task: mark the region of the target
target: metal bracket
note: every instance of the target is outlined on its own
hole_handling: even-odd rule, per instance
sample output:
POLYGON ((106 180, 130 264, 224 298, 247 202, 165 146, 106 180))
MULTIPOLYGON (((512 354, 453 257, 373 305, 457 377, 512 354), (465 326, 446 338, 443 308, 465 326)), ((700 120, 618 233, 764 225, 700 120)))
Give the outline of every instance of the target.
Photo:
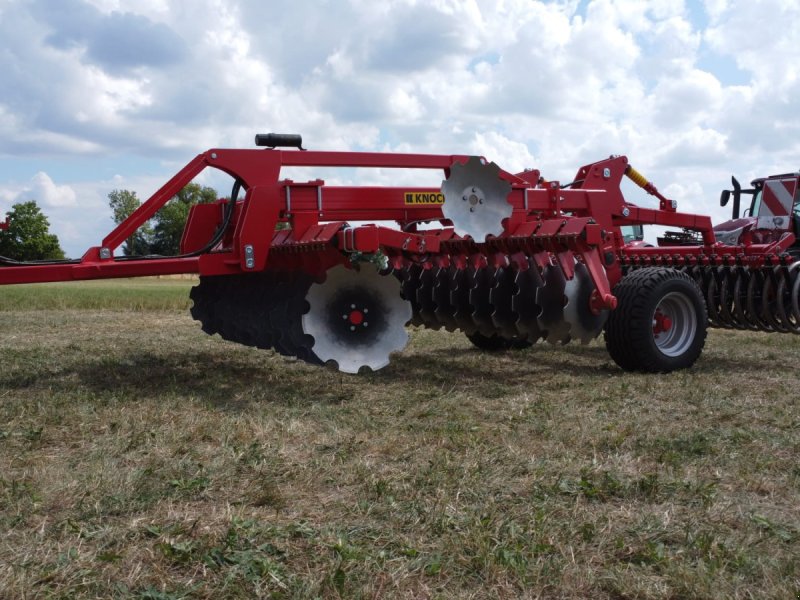
POLYGON ((246 268, 251 269, 255 268, 255 256, 253 246, 249 244, 244 246, 245 258, 245 264, 246 268))

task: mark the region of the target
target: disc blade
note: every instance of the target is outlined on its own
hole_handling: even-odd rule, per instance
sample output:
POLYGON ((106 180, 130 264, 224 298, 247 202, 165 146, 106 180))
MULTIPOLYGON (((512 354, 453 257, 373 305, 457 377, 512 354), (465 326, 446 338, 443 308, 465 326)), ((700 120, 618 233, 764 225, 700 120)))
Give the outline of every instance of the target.
POLYGON ((574 278, 566 282, 564 293, 567 299, 567 303, 564 308, 564 319, 569 325, 569 333, 572 338, 580 340, 582 344, 587 344, 600 334, 610 311, 603 310, 596 314, 590 308, 591 296, 595 289, 594 283, 588 270, 584 264, 578 263, 575 267, 574 278))
POLYGON ((531 342, 535 342, 542 338, 544 334, 539 325, 538 318, 541 313, 541 308, 536 302, 538 290, 544 283, 536 265, 532 264, 528 269, 518 271, 515 279, 516 291, 512 299, 512 308, 518 316, 518 320, 516 324, 519 335, 531 342))
POLYGON ((511 266, 498 268, 494 275, 494 284, 490 293, 490 301, 494 311, 491 316, 493 324, 501 336, 508 338, 513 338, 519 335, 516 324, 520 317, 513 310, 512 302, 515 290, 515 272, 511 266))
POLYGON ((435 314, 437 321, 448 331, 454 331, 459 328, 454 316, 456 309, 451 302, 450 297, 450 283, 452 267, 438 269, 433 291, 433 297, 436 305, 435 314))
POLYGON ((565 300, 564 293, 566 281, 564 274, 560 267, 556 265, 546 267, 543 274, 544 286, 538 289, 536 302, 541 308, 541 313, 538 319, 539 328, 546 332, 546 340, 552 344, 560 343, 565 344, 570 341, 570 323, 564 320, 564 308, 565 300))
POLYGON ((470 303, 470 292, 472 285, 472 280, 468 269, 463 269, 453 268, 450 280, 450 302, 456 308, 453 317, 458 326, 465 334, 469 335, 476 332, 477 328, 472 318, 473 309, 470 303))
POLYGON ((328 270, 324 282, 312 284, 306 296, 309 311, 302 316, 302 326, 304 333, 314 337, 311 349, 318 359, 323 362, 334 361, 341 372, 356 373, 364 366, 376 370, 388 365, 391 352, 402 350, 408 342, 408 335, 405 326, 412 316, 411 304, 401 297, 401 285, 395 277, 381 275, 373 265, 362 263, 352 270, 340 265, 328 270))
POLYGON ((436 268, 422 269, 419 279, 419 286, 416 292, 417 305, 419 308, 419 317, 425 327, 433 329, 441 329, 441 324, 436 317, 436 305, 433 295, 433 291, 436 281, 436 268))
POLYGON ((483 267, 476 269, 469 268, 472 283, 469 296, 469 301, 472 308, 472 317, 478 332, 487 337, 491 337, 498 333, 492 320, 492 314, 493 310, 490 300, 490 292, 493 285, 492 271, 489 268, 483 267))
POLYGON ((412 317, 411 324, 417 326, 423 325, 423 321, 419 311, 420 309, 417 299, 417 294, 420 284, 421 266, 414 264, 397 272, 396 275, 401 282, 401 292, 403 298, 410 302, 412 309, 412 317))
POLYGON ((488 235, 499 236, 503 231, 503 221, 511 215, 512 207, 508 200, 512 185, 500 177, 500 168, 494 163, 489 163, 478 157, 473 156, 465 163, 455 163, 451 166, 449 177, 442 182, 441 189, 445 199, 442 209, 444 217, 452 221, 456 232, 463 235, 469 235, 478 242, 483 242, 488 235))

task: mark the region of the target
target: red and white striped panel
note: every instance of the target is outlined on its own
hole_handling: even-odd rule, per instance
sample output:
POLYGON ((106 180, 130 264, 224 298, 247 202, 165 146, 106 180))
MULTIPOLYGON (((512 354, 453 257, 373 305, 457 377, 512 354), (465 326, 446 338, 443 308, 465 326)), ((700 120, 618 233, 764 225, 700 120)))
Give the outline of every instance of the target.
POLYGON ((777 180, 767 180, 764 184, 761 201, 759 208, 757 227, 761 229, 789 229, 789 215, 791 214, 797 183, 796 177, 777 180))

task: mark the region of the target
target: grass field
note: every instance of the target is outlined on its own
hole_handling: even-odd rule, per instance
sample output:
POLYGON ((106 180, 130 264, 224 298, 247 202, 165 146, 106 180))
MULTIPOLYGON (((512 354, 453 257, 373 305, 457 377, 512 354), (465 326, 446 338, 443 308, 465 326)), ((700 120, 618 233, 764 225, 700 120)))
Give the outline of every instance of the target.
POLYGON ((716 598, 797 598, 800 591, 800 337, 712 330, 704 354, 693 370, 658 376, 624 374, 611 362, 602 344, 556 348, 543 344, 521 352, 482 354, 461 335, 415 329, 409 348, 382 372, 349 377, 206 336, 188 314, 188 280, 145 280, 0 288, 0 598, 716 598))

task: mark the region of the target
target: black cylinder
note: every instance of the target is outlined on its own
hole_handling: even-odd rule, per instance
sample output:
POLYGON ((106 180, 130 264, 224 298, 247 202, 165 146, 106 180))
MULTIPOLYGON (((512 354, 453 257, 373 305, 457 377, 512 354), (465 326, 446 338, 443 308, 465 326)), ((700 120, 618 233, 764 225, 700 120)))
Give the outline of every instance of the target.
POLYGON ((270 133, 266 134, 255 134, 255 146, 274 148, 277 147, 294 147, 302 149, 302 136, 298 134, 289 134, 270 133))

